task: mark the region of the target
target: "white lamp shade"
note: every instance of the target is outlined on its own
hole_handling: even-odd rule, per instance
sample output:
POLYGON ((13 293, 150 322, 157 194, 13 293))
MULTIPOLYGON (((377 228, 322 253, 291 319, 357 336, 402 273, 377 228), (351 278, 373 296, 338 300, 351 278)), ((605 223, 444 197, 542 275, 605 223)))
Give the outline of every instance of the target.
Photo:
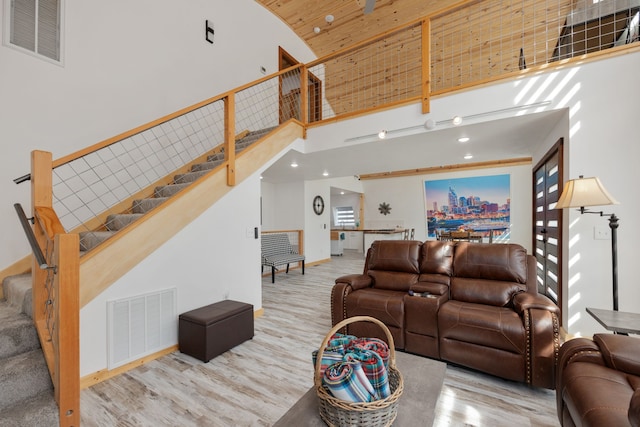
POLYGON ((619 204, 608 192, 597 177, 590 177, 571 180, 566 182, 562 193, 556 205, 555 209, 570 208, 574 208, 590 206, 598 206, 619 204))

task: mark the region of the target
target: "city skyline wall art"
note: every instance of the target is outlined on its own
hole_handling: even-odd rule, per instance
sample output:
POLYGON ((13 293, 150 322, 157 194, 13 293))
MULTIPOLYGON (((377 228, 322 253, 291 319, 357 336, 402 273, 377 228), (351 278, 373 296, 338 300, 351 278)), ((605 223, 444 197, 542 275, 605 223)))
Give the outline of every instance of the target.
POLYGON ((483 237, 483 241, 504 242, 509 240, 510 228, 510 173, 501 175, 479 176, 438 180, 424 180, 424 196, 428 238, 436 238, 439 234, 455 231, 473 230, 474 234, 479 234, 483 237))

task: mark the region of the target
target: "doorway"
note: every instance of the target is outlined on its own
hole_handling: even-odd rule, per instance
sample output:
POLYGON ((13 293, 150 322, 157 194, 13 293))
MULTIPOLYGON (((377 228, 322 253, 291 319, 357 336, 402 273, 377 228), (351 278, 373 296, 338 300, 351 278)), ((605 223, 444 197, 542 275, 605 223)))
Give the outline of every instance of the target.
POLYGON ((562 210, 554 209, 562 190, 563 176, 563 141, 561 137, 533 169, 533 246, 537 263, 537 269, 536 273, 539 293, 547 296, 555 302, 561 308, 562 306, 562 210))
MULTIPOLYGON (((292 117, 302 122, 300 115, 301 110, 300 105, 300 84, 299 79, 296 81, 285 80, 282 76, 280 79, 280 108, 279 115, 281 124, 292 117)), ((308 73, 308 122, 320 121, 322 118, 322 107, 321 103, 322 97, 322 83, 320 79, 311 73, 308 73)), ((279 72, 300 63, 281 47, 279 47, 279 72)))

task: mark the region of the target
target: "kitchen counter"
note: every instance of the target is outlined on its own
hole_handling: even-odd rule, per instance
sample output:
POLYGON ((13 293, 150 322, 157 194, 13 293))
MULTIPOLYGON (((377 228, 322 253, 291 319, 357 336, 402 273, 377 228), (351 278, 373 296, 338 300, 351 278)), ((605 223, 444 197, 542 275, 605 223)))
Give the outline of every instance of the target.
POLYGON ((395 228, 397 229, 364 229, 363 250, 365 253, 370 247, 373 241, 380 240, 403 240, 407 229, 395 228))

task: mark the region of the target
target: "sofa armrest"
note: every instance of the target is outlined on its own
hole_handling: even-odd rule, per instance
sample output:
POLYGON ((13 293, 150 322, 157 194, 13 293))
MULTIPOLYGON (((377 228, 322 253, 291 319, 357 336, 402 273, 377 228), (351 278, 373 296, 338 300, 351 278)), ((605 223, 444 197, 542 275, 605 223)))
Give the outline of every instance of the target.
POLYGON ((637 389, 634 393, 631 400, 628 414, 628 418, 630 423, 632 427, 640 427, 640 389, 637 389))
POLYGON ((559 419, 563 420, 564 405, 565 407, 563 392, 563 373, 569 364, 576 362, 587 362, 602 365, 606 365, 603 359, 598 345, 588 338, 579 337, 564 342, 560 348, 556 373, 556 405, 559 419))
POLYGON ((560 314, 560 310, 558 306, 551 301, 548 297, 538 294, 533 294, 526 292, 517 293, 513 298, 513 302, 515 311, 521 314, 526 310, 534 309, 545 310, 558 315, 560 314))
POLYGON ((343 283, 351 286, 352 290, 356 290, 372 286, 372 278, 365 274, 351 274, 347 275, 338 278, 335 281, 336 284, 343 283))
POLYGON ((595 334, 593 339, 599 348, 606 366, 619 371, 638 376, 640 376, 640 340, 635 338, 622 335, 606 334, 595 334))

